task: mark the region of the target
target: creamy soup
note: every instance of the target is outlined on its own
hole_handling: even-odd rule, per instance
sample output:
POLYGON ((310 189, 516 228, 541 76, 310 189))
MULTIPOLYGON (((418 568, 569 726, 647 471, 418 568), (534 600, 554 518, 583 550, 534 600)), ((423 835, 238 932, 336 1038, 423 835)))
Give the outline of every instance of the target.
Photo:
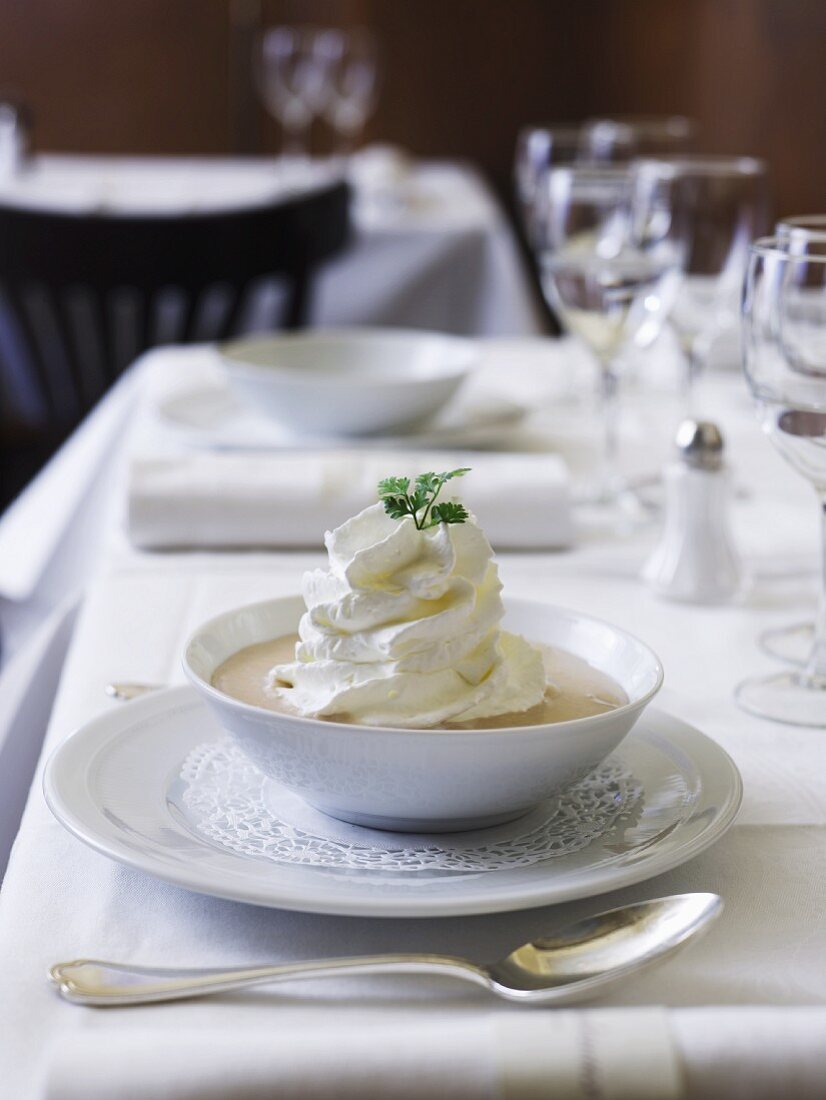
MULTIPOLYGON (((610 677, 594 668, 584 660, 564 650, 534 643, 542 653, 550 685, 542 702, 526 711, 495 716, 464 723, 445 723, 442 728, 496 728, 547 724, 600 714, 624 705, 629 700, 620 686, 610 677)), ((285 698, 290 688, 279 691, 268 686, 269 672, 275 665, 293 662, 298 635, 292 634, 243 648, 220 665, 212 677, 213 686, 230 696, 252 705, 289 714, 298 714, 285 698)), ((329 721, 348 722, 348 715, 326 716, 329 721)))

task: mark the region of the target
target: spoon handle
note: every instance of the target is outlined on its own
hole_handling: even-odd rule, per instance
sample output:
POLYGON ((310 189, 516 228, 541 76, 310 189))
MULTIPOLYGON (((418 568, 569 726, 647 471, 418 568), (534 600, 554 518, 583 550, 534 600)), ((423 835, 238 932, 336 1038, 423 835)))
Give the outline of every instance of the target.
POLYGON ((131 682, 111 682, 106 685, 104 690, 107 696, 122 702, 130 701, 141 696, 161 689, 162 685, 131 682))
POLYGON ((101 1006, 118 1006, 144 1004, 202 996, 229 990, 302 978, 325 978, 347 973, 353 975, 405 973, 450 976, 474 982, 490 988, 485 972, 468 961, 447 956, 419 954, 389 954, 383 955, 342 958, 230 970, 214 969, 176 969, 133 967, 99 960, 79 960, 56 964, 49 972, 49 979, 58 986, 63 997, 73 1003, 101 1006))

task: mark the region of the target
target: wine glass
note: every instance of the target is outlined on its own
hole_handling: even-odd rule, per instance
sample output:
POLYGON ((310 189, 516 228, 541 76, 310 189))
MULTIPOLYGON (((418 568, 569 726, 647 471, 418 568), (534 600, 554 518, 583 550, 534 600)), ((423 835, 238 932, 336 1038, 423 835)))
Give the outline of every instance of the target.
POLYGON ((826 240, 808 240, 805 251, 790 251, 784 238, 764 238, 752 246, 743 295, 744 365, 763 429, 786 460, 814 486, 823 522, 824 583, 809 656, 804 667, 747 680, 736 688, 736 699, 744 709, 759 716, 801 726, 826 727, 826 240))
POLYGON ((309 149, 309 133, 314 118, 322 108, 329 93, 326 84, 326 70, 318 51, 318 39, 322 32, 312 26, 275 26, 265 30, 260 36, 256 47, 254 68, 260 93, 266 109, 281 123, 283 138, 283 152, 288 158, 299 159, 306 157, 309 149))
POLYGON ((582 497, 583 502, 622 510, 627 488, 618 477, 618 394, 620 358, 625 348, 643 332, 662 323, 671 294, 669 287, 678 274, 681 257, 676 238, 663 236, 646 239, 635 234, 634 193, 631 179, 624 169, 571 166, 549 170, 546 180, 542 232, 543 246, 539 254, 542 287, 549 304, 556 311, 565 327, 585 344, 598 360, 604 424, 601 470, 595 489, 582 497))
POLYGON ((621 116, 616 118, 596 118, 586 121, 580 132, 580 159, 592 163, 623 163, 639 157, 653 155, 674 155, 686 152, 691 146, 696 130, 695 122, 683 116, 621 116))
POLYGON ((775 228, 775 234, 785 247, 792 251, 805 250, 807 240, 811 239, 825 241, 826 237, 826 215, 805 215, 784 218, 777 222, 775 228))
POLYGON ((379 78, 378 54, 376 39, 366 27, 355 27, 348 30, 333 29, 325 30, 319 35, 316 46, 317 53, 323 64, 329 93, 322 106, 322 112, 338 135, 338 152, 343 156, 349 155, 376 104, 379 78))
POLYGON ((652 236, 677 237, 684 242, 683 277, 670 312, 670 321, 677 334, 686 362, 685 381, 686 405, 692 405, 694 384, 717 338, 737 324, 741 289, 750 243, 762 229, 767 203, 767 181, 765 165, 753 157, 686 157, 669 158, 643 158, 633 165, 639 206, 646 209, 647 232, 652 236))
POLYGON ((518 133, 514 166, 514 184, 520 218, 527 242, 534 250, 543 247, 542 232, 547 222, 542 206, 546 199, 546 189, 544 185, 548 171, 553 167, 573 164, 578 160, 580 148, 580 131, 577 126, 525 126, 518 133))
MULTIPOLYGON (((811 621, 765 631, 760 635, 759 644, 768 655, 801 667, 806 666, 814 641, 815 624, 811 621)), ((803 215, 783 219, 775 225, 775 235, 782 246, 795 253, 806 251, 808 241, 826 242, 826 215, 803 215)))

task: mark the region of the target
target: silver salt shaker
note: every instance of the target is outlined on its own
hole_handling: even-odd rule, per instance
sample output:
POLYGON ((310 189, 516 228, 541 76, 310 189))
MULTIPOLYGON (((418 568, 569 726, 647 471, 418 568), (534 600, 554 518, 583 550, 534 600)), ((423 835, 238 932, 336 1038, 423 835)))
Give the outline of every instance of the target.
POLYGON ((676 434, 677 459, 664 468, 665 511, 663 531, 658 545, 644 566, 642 575, 656 593, 665 598, 700 604, 725 603, 735 595, 741 585, 741 565, 731 537, 728 514, 731 492, 729 473, 724 463, 724 440, 714 423, 685 420, 676 434))

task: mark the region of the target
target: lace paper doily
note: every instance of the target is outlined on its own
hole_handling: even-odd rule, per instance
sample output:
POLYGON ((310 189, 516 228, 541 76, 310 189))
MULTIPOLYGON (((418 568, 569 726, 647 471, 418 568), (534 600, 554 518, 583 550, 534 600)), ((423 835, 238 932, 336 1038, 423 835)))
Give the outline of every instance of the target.
POLYGON ((187 757, 180 772, 184 785, 182 800, 190 825, 207 840, 233 852, 282 864, 310 865, 327 869, 405 873, 425 872, 467 874, 514 869, 580 851, 618 826, 631 824, 642 809, 643 789, 639 781, 617 760, 608 760, 594 772, 564 792, 560 798, 507 825, 465 833, 421 835, 391 833, 354 826, 329 818, 259 772, 230 740, 198 745, 187 757))

